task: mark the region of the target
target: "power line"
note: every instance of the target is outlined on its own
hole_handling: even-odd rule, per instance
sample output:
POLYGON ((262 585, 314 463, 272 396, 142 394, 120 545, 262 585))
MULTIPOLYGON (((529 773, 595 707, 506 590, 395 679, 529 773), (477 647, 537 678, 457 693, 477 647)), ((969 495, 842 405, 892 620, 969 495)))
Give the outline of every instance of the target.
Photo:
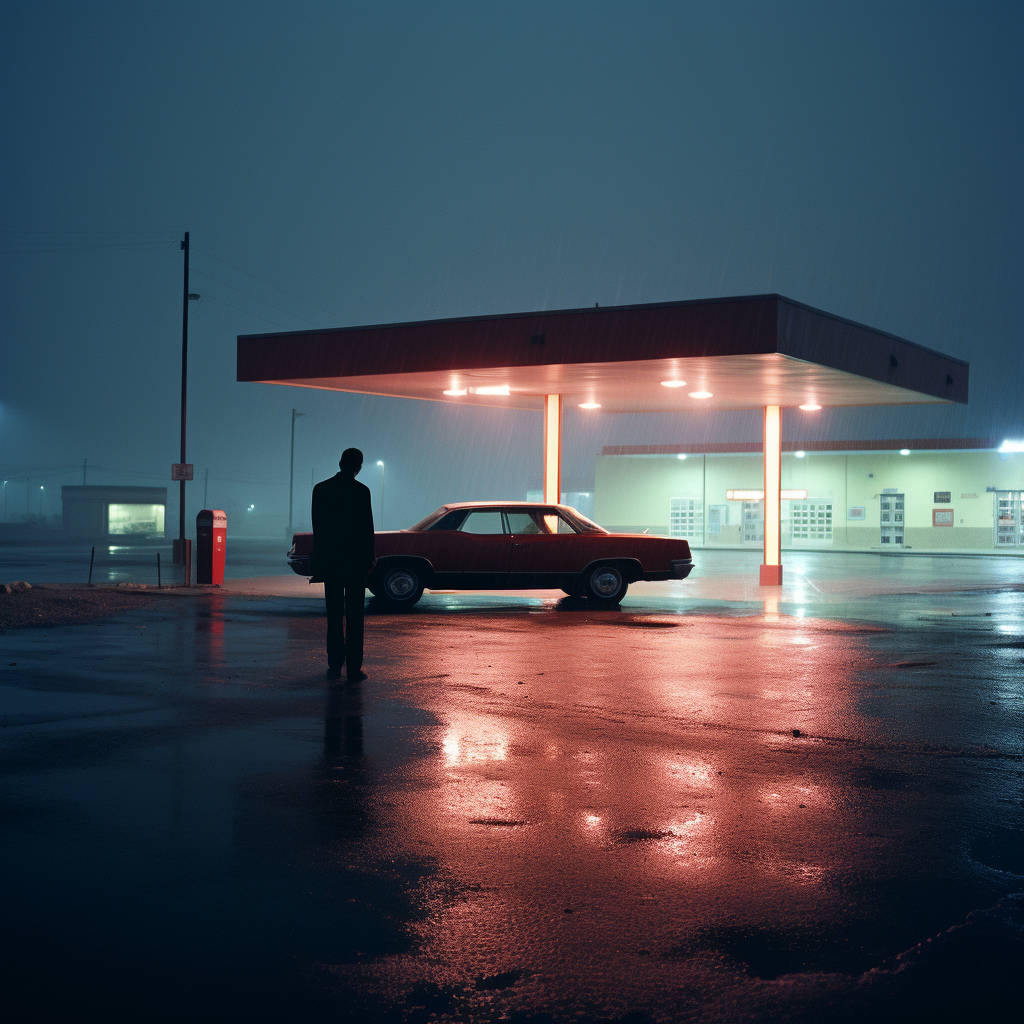
POLYGON ((290 328, 275 321, 270 320, 265 317, 259 315, 243 309, 213 295, 207 294, 203 298, 209 298, 244 314, 261 320, 264 322, 280 328, 286 331, 290 328))
MULTIPOLYGON (((82 245, 71 247, 65 246, 61 248, 37 248, 17 250, 8 249, 0 250, 0 254, 7 255, 46 254, 55 254, 112 249, 137 249, 147 247, 170 249, 173 243, 162 240, 145 242, 110 244, 82 245)), ((63 245, 63 243, 38 242, 33 244, 41 246, 63 245)))
POLYGON ((202 254, 266 286, 274 289, 287 296, 329 315, 336 320, 340 318, 338 314, 317 305, 288 292, 276 285, 271 284, 230 263, 194 246, 193 250, 202 254))
POLYGON ((192 268, 192 272, 231 289, 256 301, 267 305, 277 310, 302 321, 310 324, 316 328, 320 325, 288 310, 264 300, 241 289, 220 280, 202 271, 192 268))

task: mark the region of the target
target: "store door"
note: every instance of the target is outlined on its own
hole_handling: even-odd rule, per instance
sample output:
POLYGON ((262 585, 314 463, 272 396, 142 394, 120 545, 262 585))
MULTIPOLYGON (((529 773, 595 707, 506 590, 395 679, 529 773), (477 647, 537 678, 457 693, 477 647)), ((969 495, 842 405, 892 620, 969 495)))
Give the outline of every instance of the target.
POLYGON ((995 491, 995 547, 1019 546, 1024 548, 1024 491, 995 491))
POLYGON ((881 506, 880 510, 881 544, 888 547, 903 546, 904 542, 904 493, 896 493, 895 489, 891 489, 884 492, 880 497, 881 506))

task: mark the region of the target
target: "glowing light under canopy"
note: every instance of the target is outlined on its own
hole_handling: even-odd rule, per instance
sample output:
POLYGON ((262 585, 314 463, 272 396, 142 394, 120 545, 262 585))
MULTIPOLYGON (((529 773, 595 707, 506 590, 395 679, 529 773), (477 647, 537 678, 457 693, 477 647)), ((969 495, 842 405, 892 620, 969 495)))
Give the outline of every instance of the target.
POLYGON ((447 389, 443 391, 444 395, 452 397, 461 397, 469 394, 489 396, 510 396, 510 389, 508 385, 489 385, 475 387, 447 389))
POLYGON ((1024 440, 1016 440, 1004 439, 1003 443, 997 450, 1000 454, 1017 453, 1024 452, 1024 440))
POLYGON ((900 450, 900 454, 903 456, 907 456, 911 454, 911 450, 905 448, 900 450))
POLYGON ((817 411, 821 409, 821 405, 814 403, 807 403, 805 404, 800 404, 799 408, 804 411, 817 411))
POLYGON ((686 385, 686 381, 682 380, 666 380, 660 382, 662 387, 671 388, 679 388, 686 385))
POLYGON ((697 391, 689 393, 689 397, 696 399, 702 400, 711 398, 714 395, 710 392, 704 391, 697 391))
POLYGON ((579 408, 584 409, 591 410, 596 409, 600 409, 601 407, 600 403, 592 402, 579 403, 579 408))

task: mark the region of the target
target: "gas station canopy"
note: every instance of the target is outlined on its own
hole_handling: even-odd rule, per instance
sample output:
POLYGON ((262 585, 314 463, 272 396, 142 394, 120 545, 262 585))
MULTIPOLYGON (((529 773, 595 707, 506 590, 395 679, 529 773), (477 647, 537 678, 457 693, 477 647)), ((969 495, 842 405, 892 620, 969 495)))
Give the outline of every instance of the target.
POLYGON ((826 407, 968 402, 968 364, 894 336, 774 295, 760 296, 465 318, 238 337, 237 379, 386 396, 544 411, 543 490, 545 503, 560 501, 562 412, 566 400, 593 412, 676 412, 762 408, 764 412, 764 558, 759 577, 762 586, 781 585, 781 485, 782 409, 795 406, 810 412, 826 407))
POLYGON ((673 412, 759 408, 769 405, 859 406, 968 401, 968 364, 893 336, 775 295, 528 313, 238 337, 237 379, 415 399, 541 410, 546 395, 561 395, 566 402, 597 404, 603 412, 673 412))

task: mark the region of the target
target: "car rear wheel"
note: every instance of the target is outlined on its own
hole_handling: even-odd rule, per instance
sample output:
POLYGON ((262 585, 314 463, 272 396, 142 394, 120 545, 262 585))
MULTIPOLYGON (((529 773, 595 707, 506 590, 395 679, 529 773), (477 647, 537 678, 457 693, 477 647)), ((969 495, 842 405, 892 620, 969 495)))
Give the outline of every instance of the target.
POLYGON ((422 595, 424 587, 415 571, 407 566, 399 566, 386 571, 380 584, 374 588, 374 592, 382 599, 390 605, 397 608, 410 608, 416 604, 422 595))
POLYGON ((588 573, 584 588, 585 595, 593 602, 611 605, 618 604, 626 594, 628 585, 619 569, 612 565, 601 565, 595 567, 588 573))

